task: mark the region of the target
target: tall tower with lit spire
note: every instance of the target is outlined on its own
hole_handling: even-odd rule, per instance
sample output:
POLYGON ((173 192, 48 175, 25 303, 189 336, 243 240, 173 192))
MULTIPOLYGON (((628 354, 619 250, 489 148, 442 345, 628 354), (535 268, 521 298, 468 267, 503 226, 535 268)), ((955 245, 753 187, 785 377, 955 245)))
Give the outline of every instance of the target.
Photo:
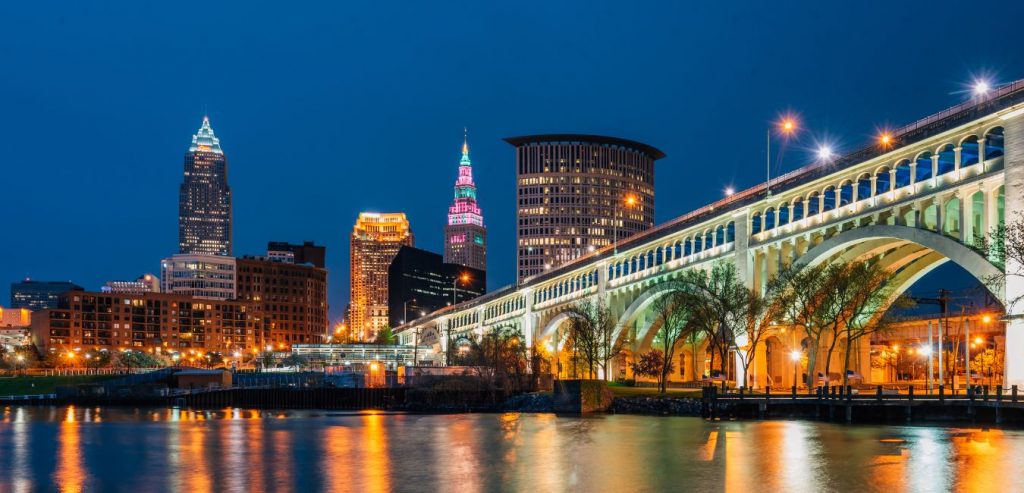
POLYGON ((454 188, 454 201, 449 208, 448 222, 445 228, 445 249, 444 262, 462 265, 481 270, 486 270, 486 255, 487 233, 481 210, 477 202, 476 188, 472 175, 472 167, 469 155, 468 135, 464 135, 461 158, 458 169, 458 175, 454 188))
POLYGON ((179 191, 179 252, 183 254, 194 254, 232 256, 232 207, 231 192, 227 179, 227 163, 218 138, 214 134, 208 118, 204 116, 201 128, 193 137, 184 161, 184 178, 179 191))

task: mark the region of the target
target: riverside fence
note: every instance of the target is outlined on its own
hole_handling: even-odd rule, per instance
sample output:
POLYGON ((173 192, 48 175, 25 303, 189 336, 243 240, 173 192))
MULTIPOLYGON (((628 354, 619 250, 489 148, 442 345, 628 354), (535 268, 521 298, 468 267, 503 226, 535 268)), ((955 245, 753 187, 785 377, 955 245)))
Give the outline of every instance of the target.
POLYGON ((970 387, 963 391, 951 392, 941 385, 930 392, 910 385, 905 387, 820 387, 807 392, 800 392, 794 387, 788 392, 773 392, 769 389, 762 392, 751 392, 741 388, 735 392, 722 392, 718 387, 704 387, 702 393, 702 416, 707 419, 760 418, 782 418, 793 417, 861 422, 925 422, 929 421, 1005 423, 1024 424, 1024 399, 1016 385, 1010 388, 979 386, 970 387))

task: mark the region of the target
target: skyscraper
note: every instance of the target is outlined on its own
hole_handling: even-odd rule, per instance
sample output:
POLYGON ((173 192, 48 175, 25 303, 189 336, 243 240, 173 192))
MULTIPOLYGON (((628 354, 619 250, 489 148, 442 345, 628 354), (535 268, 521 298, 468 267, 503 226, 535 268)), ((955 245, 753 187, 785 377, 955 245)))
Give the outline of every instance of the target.
POLYGON ((369 340, 374 338, 378 330, 388 324, 388 268, 402 245, 413 246, 414 239, 405 213, 359 213, 350 241, 350 301, 348 317, 352 337, 358 340, 369 340))
POLYGON ((484 224, 481 210, 477 203, 476 188, 472 175, 472 168, 469 156, 468 138, 464 138, 458 176, 454 188, 454 201, 449 208, 448 222, 445 228, 445 245, 444 262, 461 265, 480 270, 486 270, 486 244, 487 232, 484 224))
POLYGON ((652 227, 654 223, 654 161, 665 157, 664 153, 654 147, 634 141, 612 137, 571 134, 552 134, 506 138, 505 141, 516 147, 517 183, 517 274, 519 281, 572 260, 593 250, 608 246, 627 237, 652 227))
POLYGON ((227 178, 227 162, 219 142, 210 125, 208 118, 204 117, 201 129, 193 136, 191 146, 185 156, 184 165, 184 180, 180 186, 179 205, 179 253, 230 256, 232 252, 232 210, 231 193, 227 178))

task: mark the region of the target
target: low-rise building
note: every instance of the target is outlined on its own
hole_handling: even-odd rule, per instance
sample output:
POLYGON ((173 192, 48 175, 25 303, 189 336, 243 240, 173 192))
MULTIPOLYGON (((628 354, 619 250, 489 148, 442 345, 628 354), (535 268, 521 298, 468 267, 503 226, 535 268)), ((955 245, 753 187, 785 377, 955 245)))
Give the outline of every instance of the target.
POLYGON ((322 268, 326 268, 326 247, 317 245, 310 241, 305 241, 301 244, 294 244, 286 242, 281 242, 273 241, 268 243, 267 250, 267 256, 273 260, 284 261, 297 264, 310 264, 316 267, 322 268))
POLYGON ((116 293, 139 294, 150 292, 160 292, 160 280, 157 276, 147 273, 133 281, 123 280, 117 280, 107 281, 105 285, 101 287, 101 291, 107 293, 116 293))
POLYGON ((120 294, 78 291, 62 295, 57 307, 33 313, 31 325, 31 341, 41 351, 72 349, 146 350, 151 349, 169 352, 196 351, 225 353, 263 348, 263 318, 253 303, 239 301, 208 300, 185 295, 169 293, 120 294))
POLYGON ((266 319, 264 339, 276 349, 284 350, 295 344, 306 344, 323 342, 328 333, 327 270, 307 263, 299 264, 275 260, 269 257, 245 257, 237 259, 237 294, 239 300, 252 303, 266 319))
POLYGON ((0 345, 9 349, 26 345, 29 343, 28 330, 31 324, 31 318, 32 312, 25 308, 6 308, 0 307, 0 345))

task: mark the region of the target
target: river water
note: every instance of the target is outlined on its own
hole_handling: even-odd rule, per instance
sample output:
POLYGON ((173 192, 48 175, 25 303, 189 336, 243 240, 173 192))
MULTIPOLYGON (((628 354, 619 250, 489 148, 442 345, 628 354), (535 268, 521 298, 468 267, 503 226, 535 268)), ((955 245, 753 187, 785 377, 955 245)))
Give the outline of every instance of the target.
POLYGON ((275 412, 230 409, 215 411, 105 409, 62 407, 0 407, 0 491, 173 491, 195 493, 211 491, 538 491, 628 492, 639 491, 886 491, 981 491, 989 493, 1024 490, 1024 431, 991 429, 887 426, 853 426, 803 421, 706 422, 697 418, 624 416, 600 416, 581 419, 539 414, 398 415, 373 413, 275 412))

